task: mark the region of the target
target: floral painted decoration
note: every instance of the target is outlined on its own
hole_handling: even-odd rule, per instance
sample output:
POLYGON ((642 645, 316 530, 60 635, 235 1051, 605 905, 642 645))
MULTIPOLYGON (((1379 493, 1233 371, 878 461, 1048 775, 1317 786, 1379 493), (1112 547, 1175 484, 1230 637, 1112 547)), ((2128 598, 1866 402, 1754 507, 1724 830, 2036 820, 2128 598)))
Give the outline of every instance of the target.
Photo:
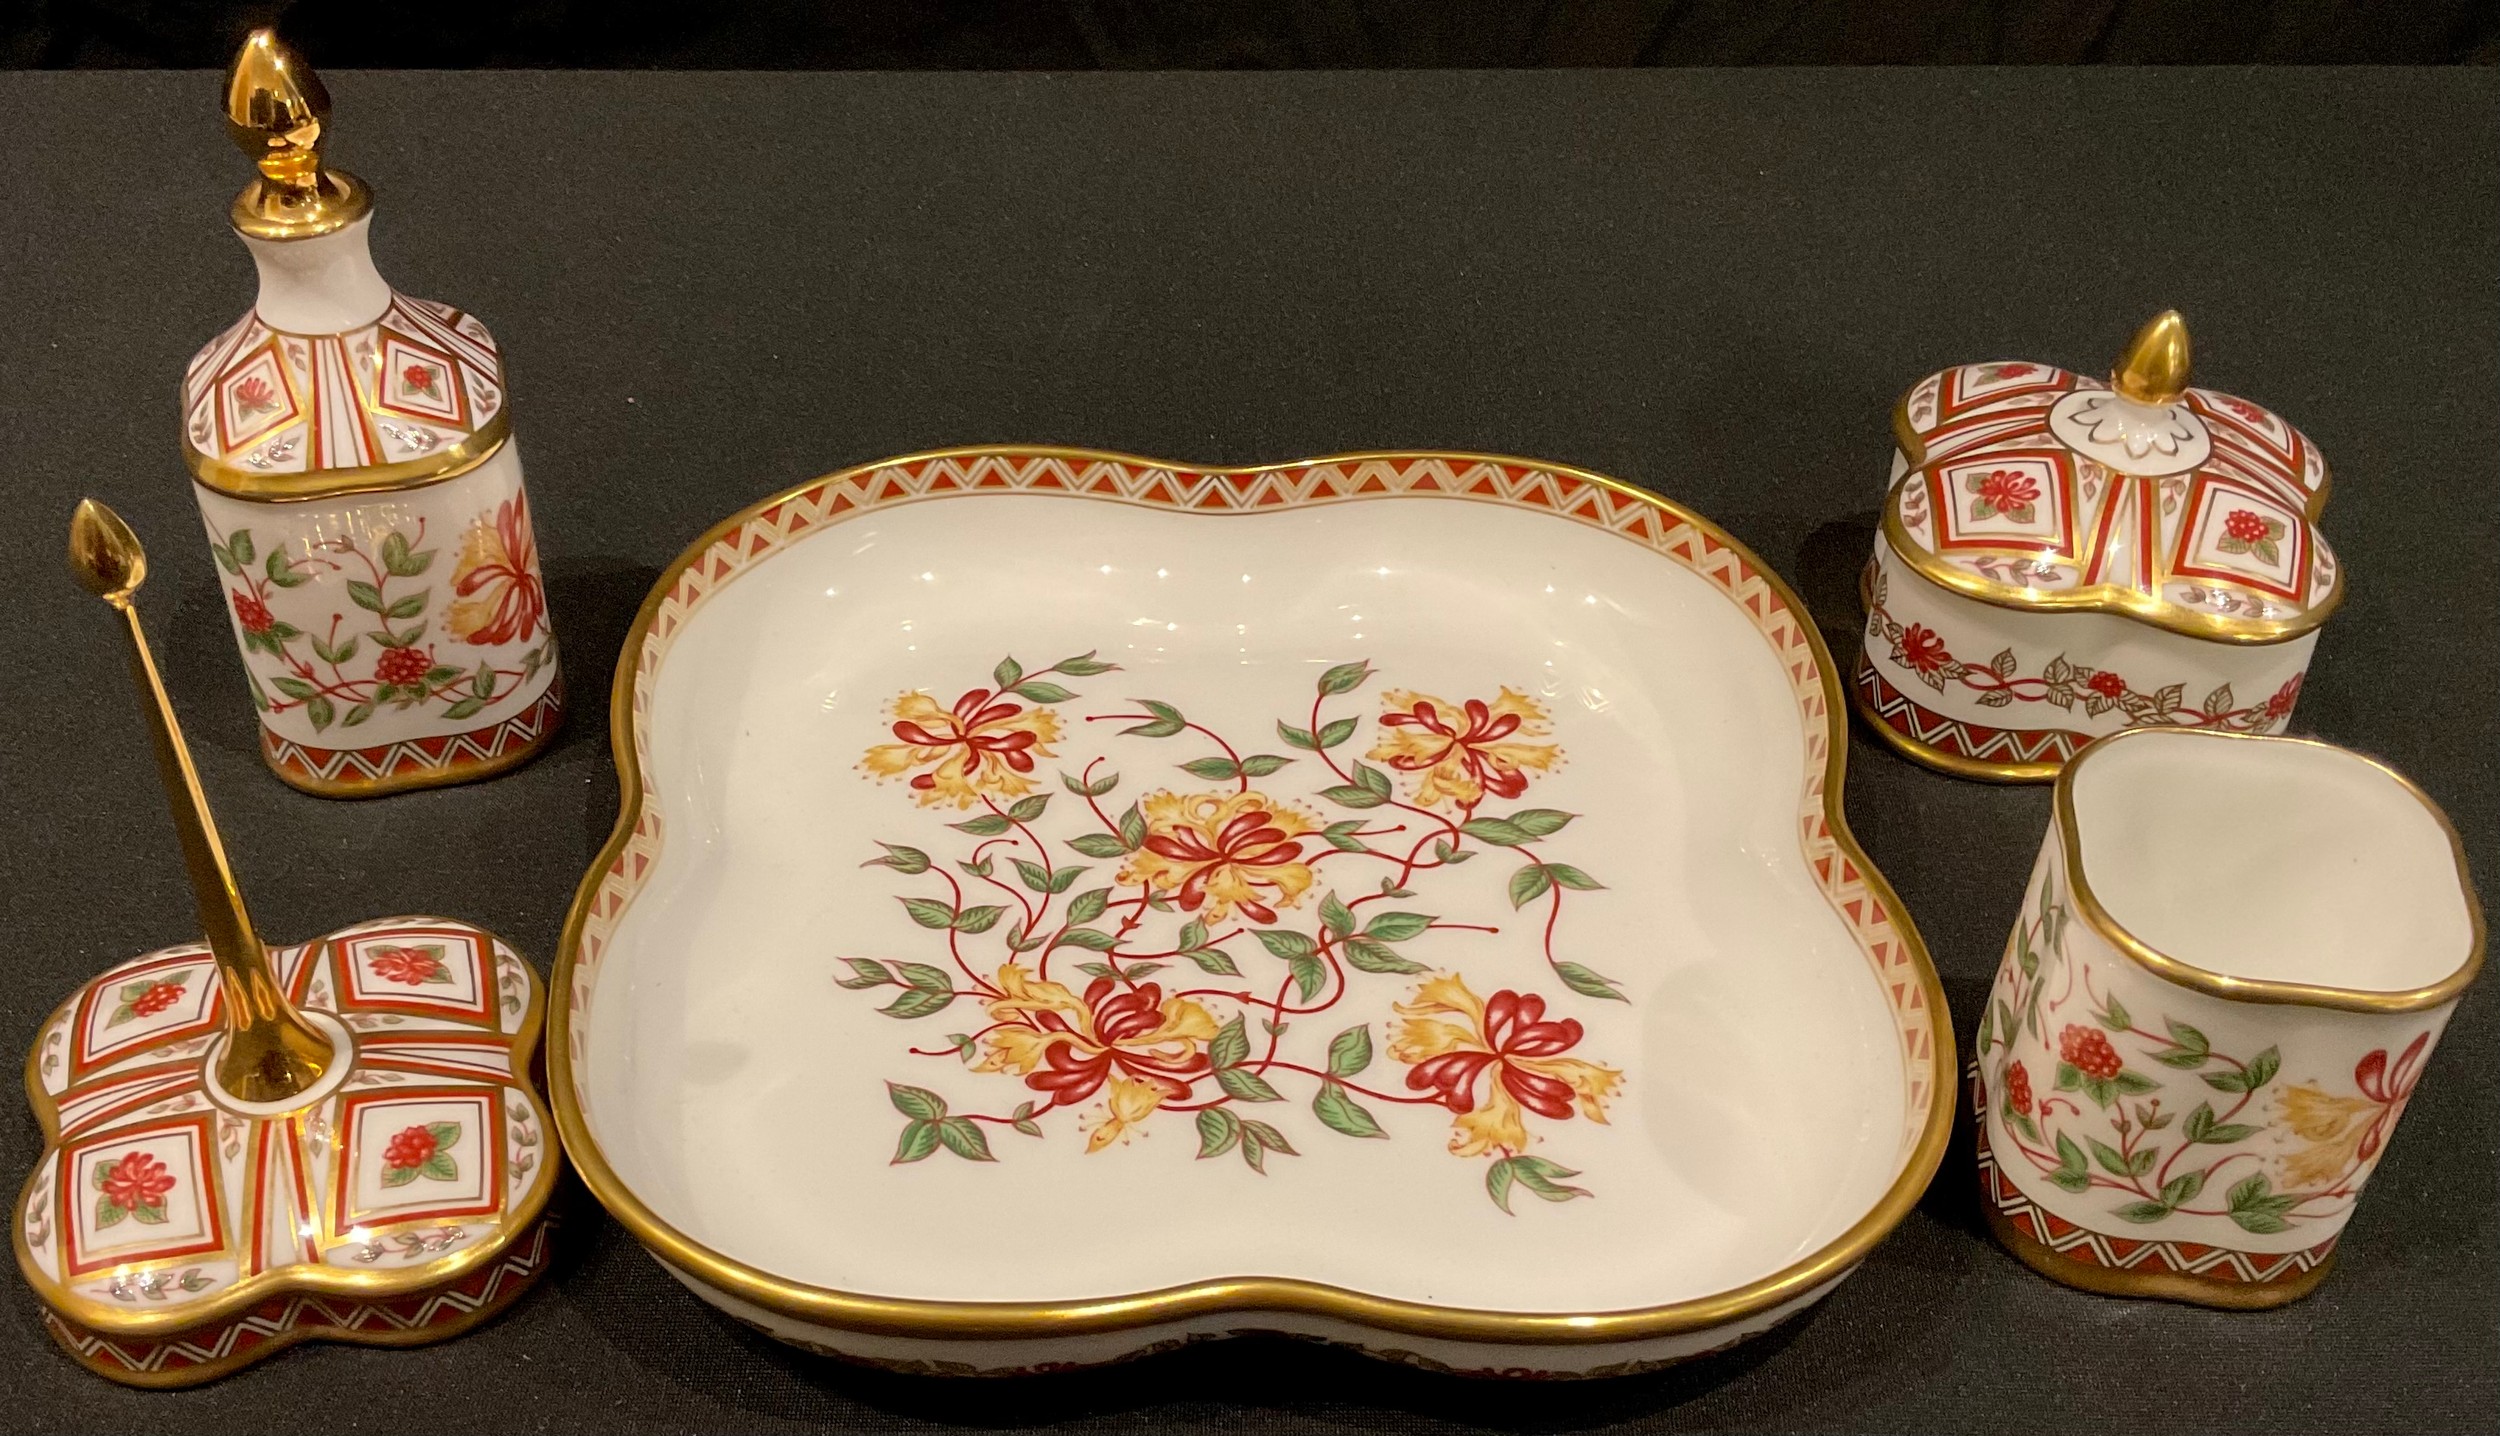
POLYGON ((386 1188, 402 1186, 420 1180, 457 1181, 460 1171, 451 1149, 460 1139, 462 1128, 459 1122, 442 1121, 406 1127, 387 1141, 382 1160, 381 1184, 386 1188))
POLYGON ((2007 1141, 1995 1145, 2065 1192, 2104 1195, 2109 1214, 2131 1225, 2155 1227, 2179 1215, 2224 1218, 2250 1234, 2273 1235, 2348 1208, 2413 1091, 2430 1034, 2417 1035, 2392 1062, 2384 1049, 2370 1051, 2356 1064, 2350 1096, 2311 1082, 2283 1084, 2283 1055, 2274 1045, 2242 1057, 2217 1049, 2202 1029, 2171 1017, 2157 1017, 2158 1031, 2145 1025, 2114 995, 2101 995, 2091 969, 2066 955, 2065 934, 2070 915, 2052 883, 2043 883, 2034 911, 2019 928, 1979 1030, 1978 1053, 2007 1141), (2018 1036, 2027 1033, 2036 1044, 2053 1044, 2057 1059, 2050 1091, 2035 1094, 2032 1073, 2014 1054, 2018 1036))
POLYGON ((98 1194, 94 1220, 97 1230, 112 1228, 126 1218, 145 1224, 161 1224, 167 1220, 165 1200, 178 1183, 164 1163, 145 1151, 132 1151, 116 1160, 96 1162, 91 1181, 98 1194))
POLYGON ((1591 1196, 1574 1170, 1532 1150, 1552 1123, 1604 1123, 1624 1075, 1580 1052, 1588 1033, 1538 986, 1549 980, 1577 1000, 1626 1001, 1615 982, 1555 950, 1566 895, 1601 888, 1587 873, 1538 849, 1576 816, 1549 807, 1483 812, 1490 799, 1516 800, 1562 760, 1545 707, 1517 690, 1455 701, 1399 687, 1382 690, 1373 743, 1351 759, 1363 719, 1327 708, 1372 681, 1367 662, 1340 663, 1319 677, 1309 713, 1274 724, 1287 753, 1248 751, 1159 698, 1075 716, 1061 707, 1082 701, 1065 683, 1119 671, 1089 652, 1028 673, 1012 656, 949 702, 911 691, 888 706, 887 741, 866 748, 859 769, 873 780, 903 779, 916 807, 971 814, 945 825, 973 843, 949 864, 897 842, 867 864, 934 884, 899 901, 912 920, 945 944, 929 961, 849 956, 840 987, 894 992, 883 1013, 916 1021, 971 1000, 986 1024, 909 1051, 1016 1081, 1027 1095, 1009 1111, 959 1111, 934 1087, 889 1080, 887 1098, 905 1120, 892 1161, 916 1163, 942 1149, 971 1162, 993 1162, 992 1128, 1042 1138, 1051 1115, 1073 1109, 1089 1155, 1132 1143, 1186 1112, 1203 1160, 1237 1152, 1252 1171, 1301 1152, 1284 1126, 1255 1114, 1299 1085, 1319 1126, 1353 1139, 1394 1138, 1373 1107, 1442 1109, 1453 1155, 1483 1161, 1487 1195, 1506 1212, 1520 1189, 1553 1203, 1591 1196), (1478 990, 1456 971, 1437 971, 1405 950, 1432 935, 1495 931, 1396 906, 1477 856, 1506 848, 1522 861, 1504 879, 1513 909, 1544 908, 1538 971, 1478 990), (1099 722, 1136 741, 1193 737, 1217 750, 1174 765, 1195 782, 1152 789, 1115 815, 1104 801, 1122 782, 1103 754, 1076 765, 1062 750, 1099 722), (1339 1028, 1322 1044, 1299 1039, 1301 1019, 1361 1005, 1374 977, 1392 1017, 1339 1028), (1045 760, 1084 820, 1074 834, 1044 835, 1055 794, 1041 790, 1045 760), (1266 782, 1308 763, 1316 791, 1288 798, 1266 782), (1404 1076, 1366 1084, 1377 1057, 1376 1032, 1404 1076), (1243 960, 1280 965, 1254 978, 1243 960))
POLYGON ((373 975, 382 981, 409 986, 450 984, 454 980, 443 958, 441 946, 382 946, 373 950, 368 963, 373 975))
POLYGON ((2133 726, 2161 726, 2236 732, 2269 732, 2283 725, 2298 699, 2302 676, 2296 673, 2262 701, 2243 704, 2228 683, 2218 685, 2194 706, 2187 705, 2184 684, 2169 683, 2146 692, 2115 671, 2076 663, 2060 652, 2041 664, 2036 676, 2024 674, 2022 658, 2009 646, 1982 663, 1957 658, 1944 636, 1921 622, 1900 623, 1886 608, 1886 577, 1877 569, 1868 581, 1867 644, 1888 646, 1890 659, 1931 690, 1943 693, 1952 684, 1969 691, 1976 703, 1989 708, 2038 703, 2096 718, 2115 710, 2133 726))
MULTIPOLYGON (((212 554, 231 580, 228 597, 241 635, 255 706, 266 715, 300 710, 315 732, 356 730, 382 711, 426 711, 444 720, 464 720, 513 703, 554 656, 551 640, 500 663, 491 654, 472 663, 429 637, 436 592, 425 580, 438 556, 421 518, 410 531, 391 530, 370 548, 352 533, 305 542, 301 557, 280 546, 262 554, 250 529, 211 533, 212 554), (344 582, 318 586, 346 601, 319 622, 294 609, 302 624, 277 616, 277 596, 334 575, 344 582)), ((546 629, 544 599, 523 499, 514 498, 472 523, 464 539, 442 625, 451 644, 489 648, 525 642, 546 629)))

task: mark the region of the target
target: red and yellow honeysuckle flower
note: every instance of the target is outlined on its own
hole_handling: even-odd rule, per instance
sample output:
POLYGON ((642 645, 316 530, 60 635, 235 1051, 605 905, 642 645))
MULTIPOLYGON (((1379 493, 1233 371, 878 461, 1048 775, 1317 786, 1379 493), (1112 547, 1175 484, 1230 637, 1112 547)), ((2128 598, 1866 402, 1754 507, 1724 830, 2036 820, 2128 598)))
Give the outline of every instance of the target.
POLYGON ((1209 1010, 1187 997, 1165 997, 1159 984, 1147 982, 1125 987, 1109 977, 1094 979, 1081 998, 1062 984, 1037 978, 1012 961, 999 969, 992 980, 999 994, 985 1003, 995 1025, 981 1036, 976 1072, 1013 1072, 1057 1106, 1071 1106, 1110 1085, 1109 1115, 1094 1128, 1088 1151, 1101 1150, 1166 1102, 1187 1099, 1194 1083, 1212 1073, 1205 1047, 1219 1030, 1209 1010))
POLYGON ((1315 880, 1299 840, 1320 830, 1321 823, 1304 811, 1255 792, 1182 795, 1160 790, 1143 799, 1140 806, 1148 834, 1122 868, 1118 880, 1125 885, 1147 885, 1172 896, 1183 910, 1202 914, 1208 923, 1219 922, 1235 910, 1257 923, 1275 923, 1279 907, 1294 907, 1315 880))
POLYGON ((529 640, 544 624, 546 607, 524 495, 501 502, 492 516, 482 515, 466 529, 452 576, 453 598, 445 614, 445 624, 453 637, 471 645, 488 647, 529 640))
POLYGON ((2330 1189, 2347 1179, 2360 1165, 2378 1155, 2418 1081, 2420 1065, 2428 1043, 2428 1033, 2416 1038, 2391 1065, 2386 1049, 2374 1049, 2355 1066, 2355 1080, 2360 1096, 2337 1096, 2310 1082, 2284 1088, 2279 1100, 2283 1118, 2303 1146, 2281 1159, 2281 1172, 2287 1186, 2307 1190, 2330 1189))
POLYGON ((1472 808, 1489 794, 1514 799, 1526 791, 1529 770, 1547 771, 1560 755, 1556 745, 1527 741, 1551 734, 1547 711, 1532 698, 1503 686, 1490 703, 1476 698, 1458 703, 1407 689, 1385 690, 1380 740, 1365 756, 1415 777, 1413 800, 1425 808, 1446 802, 1462 809, 1472 808))
POLYGON ((1033 791, 1036 759, 1054 757, 1060 730, 1058 715, 1048 708, 1027 707, 989 688, 978 687, 961 694, 950 710, 924 692, 905 692, 893 702, 891 731, 899 742, 869 747, 861 767, 879 779, 919 770, 908 782, 920 805, 931 806, 948 802, 969 809, 985 796, 1015 798, 1033 791))
POLYGON ((1504 989, 1480 1000, 1457 975, 1443 975, 1422 982, 1412 1002, 1394 1005, 1401 1018, 1390 1041, 1393 1057, 1411 1067, 1405 1083, 1412 1090, 1429 1093, 1455 1114, 1450 1150, 1460 1156, 1521 1152, 1529 1144, 1522 1109, 1549 1119, 1567 1120, 1575 1110, 1593 1122, 1607 1123, 1604 1104, 1618 1090, 1623 1076, 1616 1069, 1560 1055, 1580 1043, 1584 1029, 1575 1019, 1546 1020, 1544 998, 1504 989))

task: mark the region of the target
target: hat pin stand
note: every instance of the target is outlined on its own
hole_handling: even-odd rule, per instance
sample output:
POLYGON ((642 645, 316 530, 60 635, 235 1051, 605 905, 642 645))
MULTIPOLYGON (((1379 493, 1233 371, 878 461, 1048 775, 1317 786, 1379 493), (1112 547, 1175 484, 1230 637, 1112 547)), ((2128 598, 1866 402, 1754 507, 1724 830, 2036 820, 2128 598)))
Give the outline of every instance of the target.
POLYGON ((70 996, 44 1023, 27 1064, 27 1092, 47 1141, 13 1218, 14 1251, 55 1338, 87 1368, 128 1385, 172 1387, 210 1380, 307 1338, 406 1346, 453 1336, 506 1307, 546 1266, 544 1208, 556 1174, 554 1138, 529 1069, 543 1008, 540 982, 508 945, 478 927, 438 918, 400 917, 357 924, 306 944, 265 948, 251 922, 133 602, 147 572, 144 550, 118 515, 89 499, 73 515, 69 563, 82 584, 117 610, 206 939, 123 961, 70 996))

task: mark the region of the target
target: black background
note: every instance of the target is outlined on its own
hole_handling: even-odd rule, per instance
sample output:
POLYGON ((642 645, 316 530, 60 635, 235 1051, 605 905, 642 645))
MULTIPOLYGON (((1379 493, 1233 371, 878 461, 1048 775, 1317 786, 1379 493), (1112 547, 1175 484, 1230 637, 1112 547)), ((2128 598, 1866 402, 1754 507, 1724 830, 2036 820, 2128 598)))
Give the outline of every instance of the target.
POLYGON ((2489 0, 849 0, 427 0, 411 4, 364 0, 21 0, 21 18, 0 21, 0 66, 221 67, 249 26, 275 22, 323 66, 794 69, 1011 69, 1461 67, 1997 63, 2492 63, 2500 58, 2500 7, 2489 0))
MULTIPOLYGON (((1217 463, 1398 446, 1509 450, 1644 482, 1718 519, 1796 584, 1845 655, 1899 390, 1946 363, 2023 356, 2097 369, 2156 308, 2179 305, 2195 326, 2202 380, 2274 405, 2309 430, 2337 467, 2326 527, 2350 569, 2351 600, 2327 628, 2294 727, 2383 754, 2448 806, 2481 872, 2500 872, 2495 473, 2500 452, 2499 77, 2487 72, 2061 70, 1136 76, 331 74, 337 158, 377 186, 376 257, 398 287, 477 309, 503 342, 577 712, 555 751, 503 780, 356 805, 302 797, 268 777, 177 451, 176 383, 186 357, 250 304, 251 268, 222 221, 244 166, 222 136, 213 74, 0 75, 0 453, 6 460, 0 738, 7 946, 0 1043, 29 1041, 48 1007, 105 964, 191 935, 194 921, 106 613, 61 572, 63 526, 78 494, 116 503, 152 547, 147 613, 263 932, 291 941, 370 915, 433 909, 487 923, 542 965, 615 805, 603 710, 610 655, 656 570, 711 521, 772 490, 885 454, 969 442, 1065 442, 1217 463)), ((2489 1430, 2500 1417, 2500 1090, 2494 993, 2468 995, 2319 1295, 2279 1313, 2231 1314, 2083 1296, 2031 1276, 1984 1235, 1960 1145, 1918 1212, 1818 1311, 1731 1355, 1657 1375, 1584 1386, 1466 1384, 1274 1340, 1244 1340, 1072 1378, 960 1385, 863 1372, 777 1348, 686 1295, 570 1184, 556 1270, 508 1316, 464 1341, 411 1352, 309 1347, 194 1394, 133 1394, 86 1375, 50 1347, 22 1285, 0 1284, 0 1428, 115 1430, 918 1430, 999 1425, 1078 1431, 1846 1430, 2015 1432, 2489 1430)), ((1858 735, 1847 807, 1934 949, 1965 1041, 2043 831, 2046 792, 1965 784, 1910 767, 1858 735)), ((13 1183, 38 1150, 25 1111, 0 1112, 0 1174, 13 1183)))

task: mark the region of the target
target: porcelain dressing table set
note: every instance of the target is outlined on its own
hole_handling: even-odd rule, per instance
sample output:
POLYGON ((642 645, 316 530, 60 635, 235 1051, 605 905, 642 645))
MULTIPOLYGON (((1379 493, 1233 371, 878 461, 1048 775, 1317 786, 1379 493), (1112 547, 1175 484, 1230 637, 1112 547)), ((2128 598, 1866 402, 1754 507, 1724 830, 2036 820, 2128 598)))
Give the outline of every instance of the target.
MULTIPOLYGON (((705 1301, 797 1346, 914 1371, 989 1373, 1063 1369, 1244 1331, 1287 1332, 1458 1373, 1577 1377, 1641 1369, 1729 1346, 1820 1300, 1902 1219, 1934 1175, 1967 1099, 1988 1221, 2040 1273, 2092 1291, 2258 1308, 2311 1290, 2481 957, 2483 926, 2455 832, 2419 788, 2369 758, 2282 733, 2345 579, 2320 529, 2327 463, 2275 413, 2190 383, 2186 327, 2162 315, 2102 379, 2028 361, 1960 365, 1917 382, 1900 403, 1859 652, 1842 672, 1788 585, 1710 520, 1646 491, 1560 464, 1412 451, 1223 470, 1060 448, 941 450, 839 472, 731 515, 661 574, 612 677, 621 817, 576 896, 547 989, 506 942, 456 918, 393 915, 281 947, 256 936, 139 621, 140 541, 99 503, 76 512, 71 567, 119 616, 206 936, 111 967, 44 1021, 26 1071, 46 1145, 13 1216, 17 1260, 60 1344, 94 1371, 139 1386, 200 1382, 306 1338, 402 1345, 453 1335, 507 1305, 545 1266, 558 1147, 609 1211, 705 1301), (1919 934, 1842 816, 1849 708, 1907 758, 1964 778, 2055 782, 2052 822, 1964 1060, 1919 934), (1124 1212, 1116 1243, 1080 1236, 1075 1213, 1124 1212)), ((197 354, 182 382, 181 438, 270 768, 305 792, 343 799, 492 777, 548 743, 565 700, 499 350, 476 316, 392 291, 368 258, 372 192, 323 160, 328 99, 302 62, 260 31, 229 74, 226 114, 259 171, 230 216, 261 273, 257 304, 197 354)))

